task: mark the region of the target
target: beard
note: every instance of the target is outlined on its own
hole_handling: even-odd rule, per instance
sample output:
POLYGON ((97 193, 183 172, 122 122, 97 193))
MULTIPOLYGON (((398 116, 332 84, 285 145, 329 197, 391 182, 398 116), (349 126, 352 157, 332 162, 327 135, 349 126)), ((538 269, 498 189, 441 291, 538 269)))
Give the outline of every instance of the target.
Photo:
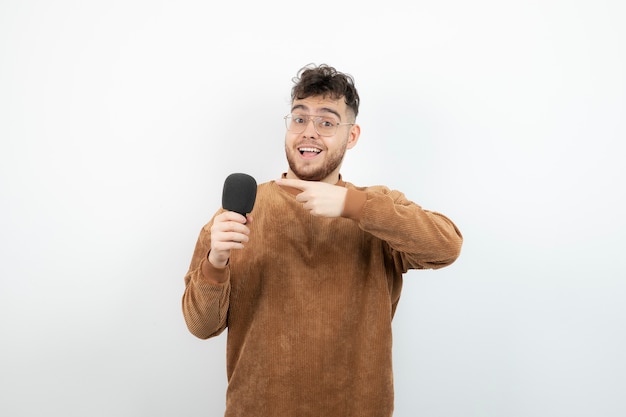
POLYGON ((344 141, 341 147, 337 148, 333 153, 328 153, 328 150, 322 152, 326 155, 321 155, 325 158, 321 166, 314 166, 307 161, 299 158, 297 149, 290 149, 285 146, 285 150, 288 163, 291 170, 299 179, 307 181, 320 181, 326 178, 341 165, 347 148, 347 141, 344 141))

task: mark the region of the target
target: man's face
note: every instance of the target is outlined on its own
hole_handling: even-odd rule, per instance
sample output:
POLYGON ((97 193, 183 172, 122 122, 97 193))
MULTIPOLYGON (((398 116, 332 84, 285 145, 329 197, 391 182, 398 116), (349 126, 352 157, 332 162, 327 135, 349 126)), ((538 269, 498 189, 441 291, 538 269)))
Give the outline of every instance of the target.
POLYGON ((343 98, 337 100, 319 96, 314 96, 303 99, 293 101, 291 114, 306 121, 303 132, 296 133, 290 130, 286 130, 285 141, 285 149, 289 167, 288 178, 298 178, 304 180, 329 182, 333 184, 337 182, 345 151, 355 146, 360 133, 359 125, 340 124, 332 135, 320 135, 314 126, 315 122, 307 119, 318 117, 328 118, 337 123, 350 123, 354 121, 348 117, 348 109, 343 98))

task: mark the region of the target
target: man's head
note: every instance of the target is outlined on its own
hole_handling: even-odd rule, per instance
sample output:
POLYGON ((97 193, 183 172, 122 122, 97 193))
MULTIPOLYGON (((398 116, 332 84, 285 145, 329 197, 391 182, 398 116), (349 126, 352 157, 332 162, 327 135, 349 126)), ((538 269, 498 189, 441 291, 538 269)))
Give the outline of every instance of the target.
POLYGON ((289 166, 288 177, 314 181, 324 181, 334 183, 338 180, 339 172, 346 150, 356 146, 360 133, 360 127, 355 123, 359 105, 359 97, 351 76, 341 73, 326 65, 316 67, 308 66, 300 70, 294 81, 291 112, 286 118, 287 131, 285 138, 285 149, 289 166))

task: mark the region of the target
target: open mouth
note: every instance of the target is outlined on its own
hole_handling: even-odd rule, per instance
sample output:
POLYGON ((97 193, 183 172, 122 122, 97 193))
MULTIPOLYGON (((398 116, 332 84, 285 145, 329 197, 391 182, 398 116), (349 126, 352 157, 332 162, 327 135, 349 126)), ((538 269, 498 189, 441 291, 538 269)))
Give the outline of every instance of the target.
POLYGON ((312 147, 299 147, 298 150, 302 156, 307 157, 313 157, 321 153, 321 149, 316 148, 312 147))

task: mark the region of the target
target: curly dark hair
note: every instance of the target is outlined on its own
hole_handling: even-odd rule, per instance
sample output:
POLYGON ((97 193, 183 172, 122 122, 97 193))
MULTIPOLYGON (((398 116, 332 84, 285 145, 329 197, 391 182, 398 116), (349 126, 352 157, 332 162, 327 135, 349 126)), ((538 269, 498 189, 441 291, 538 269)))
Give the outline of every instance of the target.
POLYGON ((347 74, 341 73, 334 68, 325 64, 317 66, 310 64, 299 70, 297 76, 293 78, 294 85, 292 89, 291 96, 292 101, 298 99, 302 99, 313 96, 327 96, 333 99, 339 99, 343 97, 347 107, 353 111, 355 119, 358 113, 360 99, 354 83, 353 77, 347 74))

